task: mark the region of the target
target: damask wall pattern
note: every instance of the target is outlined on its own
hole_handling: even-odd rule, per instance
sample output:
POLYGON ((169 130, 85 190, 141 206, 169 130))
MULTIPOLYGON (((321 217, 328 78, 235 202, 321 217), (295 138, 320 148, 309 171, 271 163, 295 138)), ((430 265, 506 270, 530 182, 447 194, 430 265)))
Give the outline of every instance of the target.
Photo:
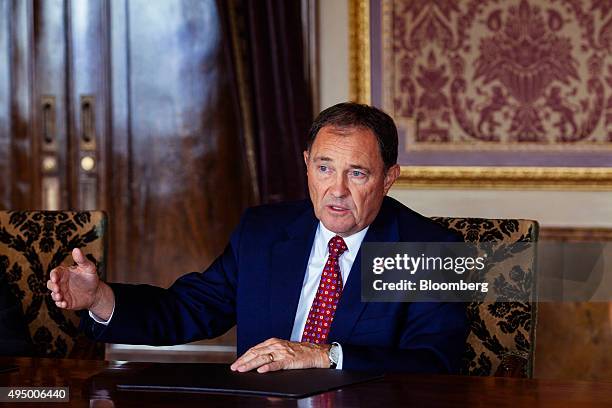
POLYGON ((409 132, 406 143, 414 149, 470 149, 476 145, 490 150, 519 149, 525 151, 599 150, 612 148, 612 0, 470 0, 382 0, 382 105, 401 124, 410 118, 417 118, 418 132, 409 132))

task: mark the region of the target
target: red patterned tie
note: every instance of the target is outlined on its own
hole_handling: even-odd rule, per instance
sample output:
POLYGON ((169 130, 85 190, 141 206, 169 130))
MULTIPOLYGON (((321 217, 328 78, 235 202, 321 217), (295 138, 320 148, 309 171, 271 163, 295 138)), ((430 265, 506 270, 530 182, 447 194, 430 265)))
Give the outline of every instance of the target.
POLYGON ((307 319, 301 341, 318 344, 327 342, 328 335, 341 294, 343 285, 339 262, 339 257, 348 249, 343 239, 339 236, 335 236, 328 242, 329 254, 328 259, 323 271, 318 289, 307 319))

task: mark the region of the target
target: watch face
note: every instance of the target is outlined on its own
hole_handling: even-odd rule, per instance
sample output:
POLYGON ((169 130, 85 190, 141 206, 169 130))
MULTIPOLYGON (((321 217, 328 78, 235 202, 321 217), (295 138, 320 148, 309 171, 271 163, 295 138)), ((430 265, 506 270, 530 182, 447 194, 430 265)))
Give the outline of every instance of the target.
POLYGON ((339 356, 339 347, 336 345, 332 345, 329 352, 329 357, 331 361, 335 364, 339 363, 338 362, 339 356))

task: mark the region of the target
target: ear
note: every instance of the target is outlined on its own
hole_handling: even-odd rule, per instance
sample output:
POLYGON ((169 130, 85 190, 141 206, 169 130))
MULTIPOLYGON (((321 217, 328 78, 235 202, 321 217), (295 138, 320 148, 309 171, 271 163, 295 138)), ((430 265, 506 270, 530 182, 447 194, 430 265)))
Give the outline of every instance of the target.
POLYGON ((400 175, 400 167, 397 163, 388 169, 385 176, 384 183, 384 194, 386 195, 388 191, 400 175))
POLYGON ((309 154, 310 153, 306 150, 304 150, 303 153, 304 160, 306 167, 307 168, 308 168, 309 154))

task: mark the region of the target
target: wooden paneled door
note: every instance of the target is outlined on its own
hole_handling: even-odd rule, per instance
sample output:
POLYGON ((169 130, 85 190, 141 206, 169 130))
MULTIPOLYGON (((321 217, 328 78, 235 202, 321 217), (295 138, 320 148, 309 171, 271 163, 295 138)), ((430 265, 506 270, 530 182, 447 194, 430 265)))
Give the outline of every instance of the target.
POLYGON ((107 55, 105 47, 106 14, 89 8, 95 4, 100 10, 102 2, 74 2, 70 8, 63 0, 18 1, 0 0, 0 90, 1 94, 0 115, 2 125, 0 159, 3 182, 0 186, 0 203, 3 208, 61 209, 72 208, 104 208, 108 159, 105 148, 108 135, 108 94, 107 55))
POLYGON ((0 0, 0 209, 104 209, 110 216, 110 239, 107 277, 114 281, 148 283, 167 286, 185 272, 203 270, 222 250, 243 209, 248 205, 251 195, 239 137, 239 120, 231 79, 231 69, 215 0, 163 0, 152 3, 144 0, 0 0))

